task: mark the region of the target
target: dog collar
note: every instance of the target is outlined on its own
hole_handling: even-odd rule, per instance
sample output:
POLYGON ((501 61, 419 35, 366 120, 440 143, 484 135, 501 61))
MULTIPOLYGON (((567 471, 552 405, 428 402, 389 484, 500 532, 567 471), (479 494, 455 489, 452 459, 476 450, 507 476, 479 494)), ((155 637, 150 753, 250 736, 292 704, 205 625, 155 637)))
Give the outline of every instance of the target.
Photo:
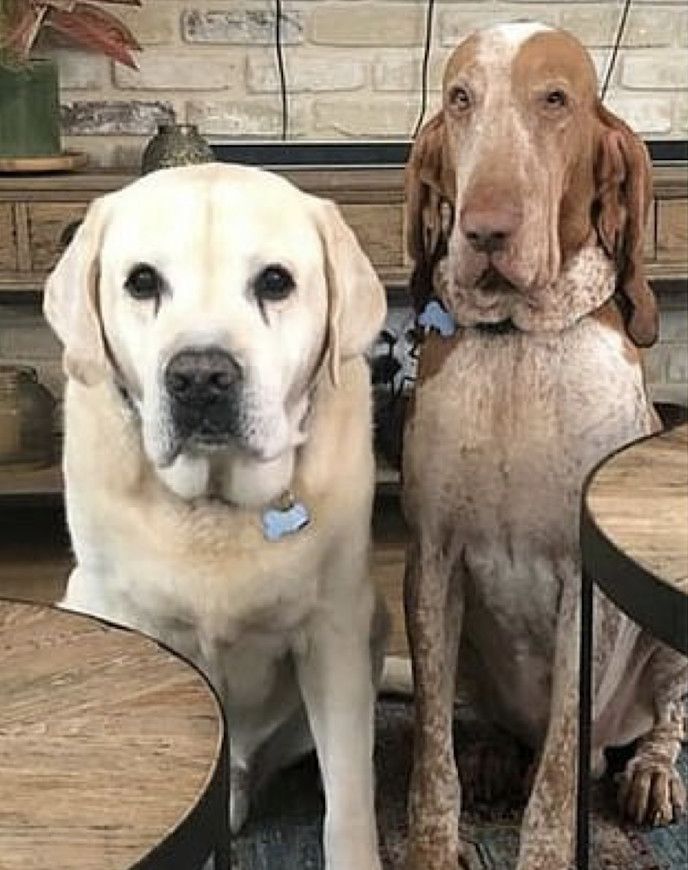
MULTIPOLYGON (((437 298, 431 298, 418 316, 418 325, 422 327, 435 330, 443 337, 452 337, 460 326, 437 298)), ((479 331, 491 335, 501 335, 516 331, 517 327, 510 318, 494 323, 478 323, 472 327, 479 331)))
POLYGON ((310 522, 310 515, 306 506, 301 502, 296 500, 292 492, 288 490, 273 505, 265 509, 261 517, 263 532, 267 540, 273 542, 278 541, 305 528, 310 522))

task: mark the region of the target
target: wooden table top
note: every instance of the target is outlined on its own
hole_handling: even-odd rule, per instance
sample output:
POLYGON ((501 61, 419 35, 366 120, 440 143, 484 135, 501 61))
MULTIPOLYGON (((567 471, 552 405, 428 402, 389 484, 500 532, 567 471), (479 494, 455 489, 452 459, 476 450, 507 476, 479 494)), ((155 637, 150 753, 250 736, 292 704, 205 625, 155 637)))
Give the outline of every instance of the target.
POLYGON ((601 466, 592 479, 587 494, 587 503, 591 516, 602 533, 630 558, 662 581, 679 586, 688 594, 688 425, 683 425, 652 438, 646 439, 619 452, 601 466))
POLYGON ((201 676, 189 665, 144 636, 85 617, 44 606, 0 600, 0 870, 123 870, 131 867, 182 866, 145 860, 153 848, 171 839, 194 817, 217 777, 224 749, 224 725, 217 700, 201 676))
POLYGON ((613 601, 633 619, 665 643, 688 656, 688 423, 630 445, 599 465, 589 479, 585 491, 581 528, 581 538, 584 569, 613 601))

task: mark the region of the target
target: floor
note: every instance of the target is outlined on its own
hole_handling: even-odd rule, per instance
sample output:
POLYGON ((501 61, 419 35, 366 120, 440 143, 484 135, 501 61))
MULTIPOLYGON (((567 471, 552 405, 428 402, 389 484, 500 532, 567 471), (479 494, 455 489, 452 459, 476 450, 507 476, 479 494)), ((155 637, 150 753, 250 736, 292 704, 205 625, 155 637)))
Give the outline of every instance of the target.
MULTIPOLYGON (((61 596, 72 564, 63 513, 58 500, 54 498, 47 506, 45 501, 15 507, 10 513, 3 511, 0 533, 0 596, 43 602, 53 602, 61 596)), ((405 532, 396 496, 382 496, 375 512, 372 572, 374 581, 386 600, 393 621, 388 652, 396 654, 404 653, 406 649, 401 589, 403 580, 405 532)))
MULTIPOLYGON (((0 596, 52 602, 60 596, 72 565, 62 509, 58 498, 49 506, 44 502, 15 507, 9 515, 5 511, 0 528, 0 596)), ((287 776, 274 796, 280 812, 264 808, 254 813, 252 823, 233 846, 235 866, 255 870, 277 866, 298 866, 315 870, 321 870, 320 845, 321 805, 315 772, 306 763, 287 776), (297 817, 284 813, 284 807, 298 807, 297 817), (302 795, 311 795, 310 804, 302 795)), ((376 757, 384 863, 385 870, 398 870, 404 848, 405 795, 411 751, 412 705, 385 700, 378 707, 379 748, 376 757)), ((653 832, 621 827, 613 810, 614 798, 607 782, 608 793, 596 810, 592 870, 675 870, 686 867, 688 837, 685 823, 653 832)), ((379 498, 374 517, 373 579, 386 599, 392 618, 390 652, 401 655, 406 649, 402 603, 405 531, 396 496, 388 494, 379 498)), ((491 813, 484 817, 467 803, 464 809, 464 835, 475 853, 474 865, 482 870, 507 870, 512 867, 518 838, 518 812, 491 813)), ((682 760, 684 773, 688 773, 688 757, 682 760)), ((469 745, 468 734, 457 743, 469 745)))

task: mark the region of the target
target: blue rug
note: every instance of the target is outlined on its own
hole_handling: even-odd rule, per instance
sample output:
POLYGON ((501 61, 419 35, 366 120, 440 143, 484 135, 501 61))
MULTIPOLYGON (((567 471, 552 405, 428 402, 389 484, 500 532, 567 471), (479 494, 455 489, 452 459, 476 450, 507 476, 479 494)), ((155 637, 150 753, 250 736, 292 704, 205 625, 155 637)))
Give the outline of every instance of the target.
MULTIPOLYGON (((322 870, 320 833, 323 805, 316 762, 312 756, 280 775, 257 801, 246 827, 232 844, 233 870, 322 870)), ((593 797, 594 812, 592 828, 591 870, 685 870, 688 866, 688 825, 685 817, 678 823, 662 829, 648 830, 620 824, 615 805, 615 788, 609 777, 595 785, 593 797)), ((385 698, 378 706, 376 764, 378 817, 381 849, 385 870, 401 870, 405 838, 405 804, 412 745, 412 707, 408 702, 385 698)), ((515 862, 522 805, 520 797, 513 796, 488 807, 470 803, 464 807, 460 826, 464 840, 472 844, 478 865, 491 870, 510 870, 515 862)), ((476 722, 457 717, 456 745, 464 745, 476 737, 476 722)), ((682 775, 688 782, 688 752, 684 749, 680 764, 682 775)))

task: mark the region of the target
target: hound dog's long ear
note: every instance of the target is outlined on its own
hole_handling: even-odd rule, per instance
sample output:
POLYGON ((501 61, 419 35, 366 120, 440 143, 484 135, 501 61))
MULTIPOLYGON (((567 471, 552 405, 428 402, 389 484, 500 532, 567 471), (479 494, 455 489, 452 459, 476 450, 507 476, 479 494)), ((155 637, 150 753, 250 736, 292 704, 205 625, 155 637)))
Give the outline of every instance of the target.
POLYGON ((615 259, 618 267, 618 279, 617 290, 620 295, 627 333, 637 346, 646 347, 655 343, 658 331, 658 311, 656 299, 645 277, 643 260, 644 234, 652 198, 651 166, 644 142, 623 122, 598 102, 597 115, 599 123, 594 172, 595 176, 596 198, 594 208, 595 224, 600 241, 609 256, 615 259))
POLYGON ((414 263, 410 284, 410 290, 416 309, 421 311, 433 291, 433 273, 438 261, 446 255, 446 248, 453 218, 453 206, 455 198, 455 179, 449 156, 444 115, 441 110, 421 128, 412 146, 405 173, 407 250, 414 263))
POLYGON ((99 257, 105 222, 106 203, 104 197, 93 203, 64 253, 46 281, 43 310, 48 322, 64 346, 63 363, 66 374, 88 386, 92 386, 100 382, 106 375, 106 356, 98 310, 98 289, 100 268, 99 257))
POLYGON ((386 313, 386 292, 354 234, 344 220, 337 206, 329 200, 317 200, 317 223, 322 240, 328 293, 328 331, 327 342, 329 358, 328 362, 332 383, 338 385, 340 365, 343 360, 363 354, 372 344, 382 327, 386 313))

